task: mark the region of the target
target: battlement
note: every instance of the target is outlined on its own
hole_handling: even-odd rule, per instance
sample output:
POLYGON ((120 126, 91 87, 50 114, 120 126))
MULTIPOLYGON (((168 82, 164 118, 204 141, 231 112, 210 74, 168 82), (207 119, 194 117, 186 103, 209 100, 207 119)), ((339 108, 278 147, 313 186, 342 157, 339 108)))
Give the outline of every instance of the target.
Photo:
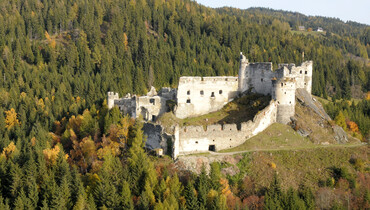
POLYGON ((191 77, 185 76, 187 77, 180 77, 179 81, 179 85, 184 84, 192 83, 203 84, 207 83, 207 84, 215 82, 220 82, 229 83, 229 82, 233 83, 238 82, 238 78, 236 77, 230 76, 226 76, 208 77, 191 77))
POLYGON ((188 154, 196 152, 215 151, 235 147, 245 142, 245 140, 257 134, 265 129, 273 123, 276 122, 276 111, 277 109, 276 102, 271 101, 269 105, 255 116, 253 120, 249 120, 248 122, 244 122, 239 125, 235 124, 223 124, 225 125, 217 124, 209 125, 205 127, 201 126, 193 126, 177 127, 175 130, 175 145, 178 145, 175 151, 175 157, 180 154, 188 154))
POLYGON ((107 93, 108 97, 115 97, 119 98, 119 97, 118 93, 114 92, 109 92, 107 93))
POLYGON ((289 69, 289 70, 293 68, 291 67, 295 67, 295 64, 293 63, 289 64, 278 64, 278 69, 283 68, 285 67, 289 69))
POLYGON ((256 63, 250 63, 248 64, 250 69, 250 70, 254 71, 252 70, 263 71, 273 71, 273 66, 271 62, 258 62, 256 63))

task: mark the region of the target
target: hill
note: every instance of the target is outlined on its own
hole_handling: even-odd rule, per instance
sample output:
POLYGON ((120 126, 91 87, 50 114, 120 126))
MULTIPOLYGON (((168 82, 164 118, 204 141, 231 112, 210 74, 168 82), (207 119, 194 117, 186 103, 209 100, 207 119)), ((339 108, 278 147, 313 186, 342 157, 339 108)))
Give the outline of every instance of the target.
MULTIPOLYGON (((117 108, 108 111, 105 100, 107 91, 119 92, 121 96, 127 93, 144 94, 149 87, 177 86, 180 75, 194 76, 237 75, 239 52, 243 51, 251 62, 271 61, 276 68, 277 63, 301 63, 303 51, 305 60, 314 60, 313 94, 324 98, 347 99, 357 95, 360 99, 370 90, 369 43, 369 26, 342 22, 324 18, 315 25, 310 18, 302 17, 299 23, 308 27, 322 26, 330 32, 323 36, 314 36, 292 33, 296 25, 291 17, 275 17, 282 12, 259 9, 243 11, 233 9, 224 11, 207 8, 189 0, 88 0, 10 0, 0 2, 0 140, 0 209, 105 209, 177 209, 181 208, 220 209, 246 207, 252 208, 250 199, 257 198, 259 208, 270 205, 269 197, 274 191, 274 186, 257 194, 248 194, 251 198, 243 197, 239 186, 248 187, 247 183, 240 184, 220 174, 217 165, 212 166, 212 173, 197 175, 186 172, 180 175, 170 159, 148 156, 142 147, 145 143, 140 122, 121 115, 117 108)), ((362 174, 352 171, 351 176, 357 176, 355 181, 345 176, 334 176, 336 185, 342 177, 354 185, 346 189, 353 199, 352 205, 368 208, 368 187, 361 181, 369 175, 367 170, 362 174), (367 188, 356 188, 356 183, 367 188)), ((341 125, 348 128, 346 119, 357 122, 364 135, 368 124, 367 100, 363 99, 359 106, 343 106, 341 125)), ((279 197, 286 200, 292 200, 312 210, 313 194, 296 191, 289 193, 281 190, 279 197)), ((339 116, 339 108, 333 108, 329 114, 339 116)), ((282 208, 288 208, 288 204, 278 204, 282 208)), ((364 159, 359 165, 367 163, 364 159)))

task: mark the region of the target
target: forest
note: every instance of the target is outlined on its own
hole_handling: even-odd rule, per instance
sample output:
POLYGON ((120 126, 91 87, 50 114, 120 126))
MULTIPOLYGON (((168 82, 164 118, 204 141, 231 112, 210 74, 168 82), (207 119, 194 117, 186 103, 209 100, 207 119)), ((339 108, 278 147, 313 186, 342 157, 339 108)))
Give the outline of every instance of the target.
MULTIPOLYGON (((304 60, 314 60, 313 94, 329 100, 326 106, 329 114, 336 122, 362 140, 369 139, 370 104, 370 26, 357 23, 341 21, 333 18, 309 17, 296 13, 256 8, 241 10, 229 8, 211 9, 188 0, 20 0, 0 1, 0 152, 0 209, 242 209, 246 208, 259 209, 313 209, 317 207, 314 194, 317 189, 305 186, 298 189, 282 189, 277 174, 272 181, 269 188, 248 191, 243 179, 234 182, 220 173, 220 164, 212 164, 210 173, 186 174, 176 171, 171 163, 164 163, 144 151, 145 138, 141 130, 142 123, 121 115, 117 108, 108 111, 105 99, 108 91, 118 92, 122 96, 127 93, 144 94, 152 86, 159 88, 165 86, 176 87, 180 76, 196 76, 236 75, 239 67, 239 53, 243 52, 250 62, 272 62, 276 69, 278 63, 301 63, 304 51, 304 60), (304 25, 308 28, 324 27, 326 34, 304 33, 294 33, 299 25, 304 25)), ((348 190, 352 192, 353 208, 369 208, 370 192, 355 175, 344 168, 333 169, 333 181, 329 180, 320 186, 335 188, 338 183, 348 183, 348 190)), ((369 170, 363 167, 356 167, 357 172, 368 176, 369 170)), ((330 208, 342 208, 341 203, 335 203, 330 208)))

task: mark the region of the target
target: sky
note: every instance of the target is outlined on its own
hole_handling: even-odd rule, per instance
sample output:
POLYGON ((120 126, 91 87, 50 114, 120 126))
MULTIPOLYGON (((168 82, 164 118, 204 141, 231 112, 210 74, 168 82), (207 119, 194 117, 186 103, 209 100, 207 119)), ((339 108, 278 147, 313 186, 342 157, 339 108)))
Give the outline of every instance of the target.
POLYGON ((273 9, 297 12, 307 15, 314 16, 335 17, 347 22, 349 20, 370 25, 370 0, 195 0, 200 4, 214 8, 228 6, 242 9, 246 9, 252 7, 264 7, 273 9))

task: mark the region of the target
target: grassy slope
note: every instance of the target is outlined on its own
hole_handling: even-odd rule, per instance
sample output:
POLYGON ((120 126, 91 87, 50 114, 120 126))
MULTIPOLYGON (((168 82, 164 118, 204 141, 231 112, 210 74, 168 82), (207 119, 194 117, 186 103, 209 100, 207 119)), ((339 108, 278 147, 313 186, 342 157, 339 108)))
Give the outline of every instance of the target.
MULTIPOLYGON (((286 188, 290 187, 297 188, 302 184, 317 188, 320 180, 326 181, 330 177, 332 176, 332 167, 346 167, 352 174, 356 173, 354 167, 350 162, 350 158, 358 158, 365 162, 365 166, 369 164, 369 159, 370 151, 368 146, 354 147, 337 147, 321 148, 300 150, 261 152, 248 153, 250 160, 248 168, 247 175, 253 179, 258 189, 268 186, 272 179, 274 173, 277 172, 282 181, 282 186, 286 188), (271 167, 271 163, 275 164, 276 168, 271 167)), ((370 170, 368 168, 363 170, 370 170)))
POLYGON ((275 123, 270 126, 264 131, 253 137, 249 139, 243 144, 239 146, 229 149, 221 151, 224 152, 235 152, 240 151, 261 150, 267 150, 295 148, 299 147, 302 148, 310 148, 316 146, 309 139, 301 136, 290 127, 291 126, 275 123))

